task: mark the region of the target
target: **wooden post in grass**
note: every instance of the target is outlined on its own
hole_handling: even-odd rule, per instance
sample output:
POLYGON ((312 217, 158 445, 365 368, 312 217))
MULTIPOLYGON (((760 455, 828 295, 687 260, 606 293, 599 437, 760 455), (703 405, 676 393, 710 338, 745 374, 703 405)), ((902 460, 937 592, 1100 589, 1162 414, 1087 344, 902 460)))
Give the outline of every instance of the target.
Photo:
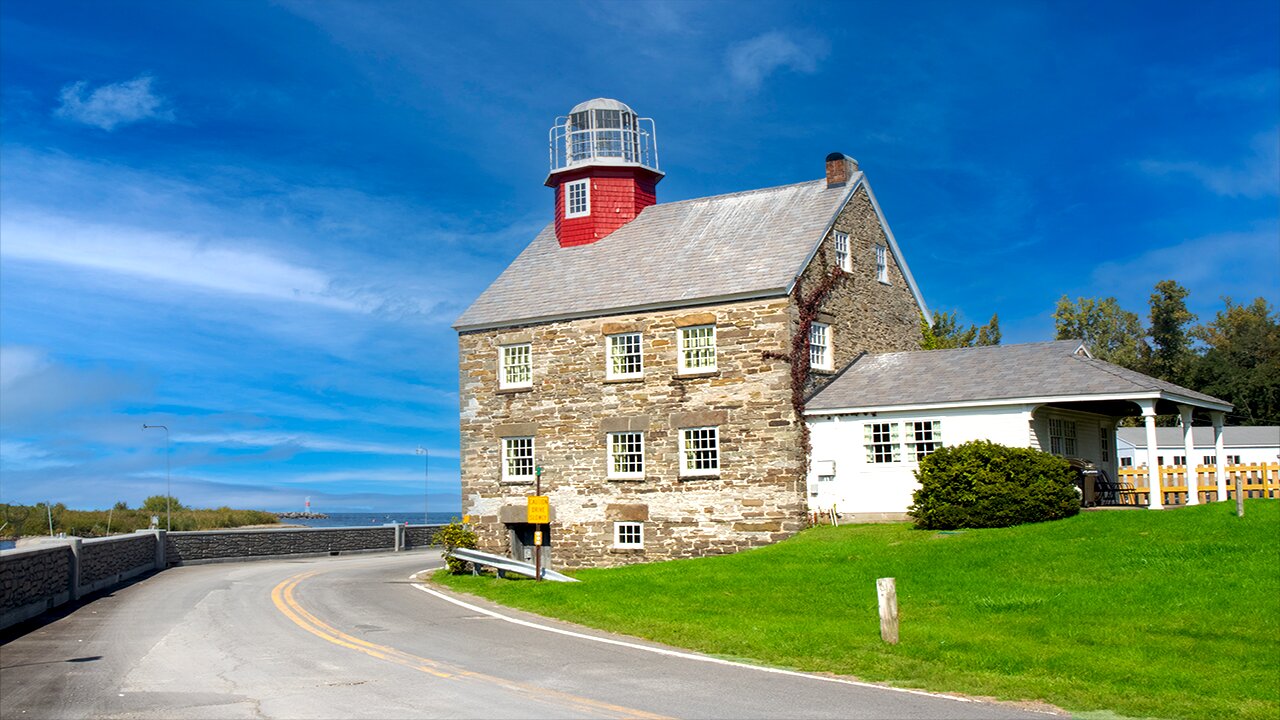
POLYGON ((899 638, 899 625, 895 578, 890 577, 877 579, 877 590, 879 605, 880 624, 882 640, 890 644, 898 644, 899 638))

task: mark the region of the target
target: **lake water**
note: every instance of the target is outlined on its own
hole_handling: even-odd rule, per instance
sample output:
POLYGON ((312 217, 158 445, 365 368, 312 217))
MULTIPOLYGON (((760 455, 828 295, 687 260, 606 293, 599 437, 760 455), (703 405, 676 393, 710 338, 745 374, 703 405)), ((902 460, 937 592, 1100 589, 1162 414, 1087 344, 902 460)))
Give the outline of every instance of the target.
MULTIPOLYGON (((281 523, 288 525, 301 525, 309 527, 333 527, 378 526, 390 523, 408 523, 414 525, 422 524, 424 517, 423 512, 409 513, 396 513, 368 512, 366 513, 328 513, 329 517, 320 519, 281 518, 281 523)), ((461 517, 460 512, 430 512, 427 524, 448 524, 452 519, 461 517)))

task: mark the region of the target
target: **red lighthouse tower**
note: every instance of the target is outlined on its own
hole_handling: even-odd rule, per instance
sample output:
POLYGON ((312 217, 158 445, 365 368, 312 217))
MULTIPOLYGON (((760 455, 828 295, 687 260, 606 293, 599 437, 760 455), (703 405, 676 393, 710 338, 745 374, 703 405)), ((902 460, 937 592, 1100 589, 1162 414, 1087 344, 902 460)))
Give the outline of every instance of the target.
POLYGON ((550 132, 550 172, 545 184, 555 189, 555 231, 561 247, 590 244, 604 237, 633 219, 645 208, 656 203, 656 185, 664 175, 658 168, 656 137, 653 119, 639 117, 628 105, 612 99, 598 98, 577 104, 567 116, 558 117, 550 132))

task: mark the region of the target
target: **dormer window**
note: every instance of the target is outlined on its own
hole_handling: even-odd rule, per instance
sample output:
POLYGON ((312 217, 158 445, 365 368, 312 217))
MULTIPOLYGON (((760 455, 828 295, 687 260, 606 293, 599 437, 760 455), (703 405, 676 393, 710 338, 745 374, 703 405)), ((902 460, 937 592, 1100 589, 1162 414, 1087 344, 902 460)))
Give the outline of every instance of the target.
POLYGON ((849 238, 848 234, 840 231, 834 231, 833 236, 834 253, 837 266, 845 272, 851 272, 851 257, 849 251, 849 238))
POLYGON ((588 179, 565 183, 565 218, 587 217, 590 213, 590 188, 588 179))

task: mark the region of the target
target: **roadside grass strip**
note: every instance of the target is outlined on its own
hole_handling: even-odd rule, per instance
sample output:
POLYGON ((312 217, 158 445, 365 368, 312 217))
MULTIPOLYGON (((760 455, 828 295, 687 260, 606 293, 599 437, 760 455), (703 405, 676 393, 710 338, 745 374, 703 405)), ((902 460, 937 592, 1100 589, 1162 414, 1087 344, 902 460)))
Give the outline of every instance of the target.
POLYGON ((301 582, 317 575, 318 571, 310 571, 290 577, 272 588, 272 602, 278 610, 302 629, 330 643, 442 679, 477 681, 497 686, 528 698, 528 703, 546 703, 553 714, 566 708, 594 716, 627 720, 667 720, 665 716, 603 702, 526 683, 506 679, 465 669, 453 664, 422 657, 385 645, 372 643, 335 628, 301 606, 294 596, 294 591, 301 582))
POLYGON ((915 530, 906 524, 818 527, 778 544, 732 555, 574 572, 581 583, 570 584, 435 574, 432 579, 447 587, 535 613, 722 658, 731 657, 775 667, 855 677, 862 681, 1007 700, 1033 700, 1097 716, 1208 719, 1225 717, 1273 720, 1280 716, 1280 500, 1247 499, 1245 518, 1236 518, 1232 502, 1160 511, 1091 512, 1061 521, 1002 529, 942 533, 915 530), (880 641, 875 579, 897 578, 902 643, 893 647, 880 641))

